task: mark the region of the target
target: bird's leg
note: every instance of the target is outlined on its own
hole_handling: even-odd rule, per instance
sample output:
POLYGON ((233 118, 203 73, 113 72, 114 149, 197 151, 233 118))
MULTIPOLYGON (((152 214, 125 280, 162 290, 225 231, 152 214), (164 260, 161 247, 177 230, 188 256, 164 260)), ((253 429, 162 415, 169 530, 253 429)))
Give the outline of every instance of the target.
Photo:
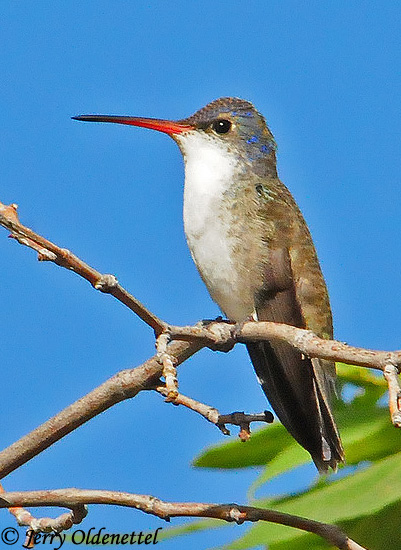
POLYGON ((226 322, 228 323, 231 322, 221 316, 217 316, 216 318, 212 319, 204 319, 198 322, 197 325, 203 326, 207 326, 213 323, 226 322))
POLYGON ((231 323, 234 327, 235 323, 234 322, 223 318, 222 316, 218 316, 217 318, 213 319, 205 319, 196 324, 202 327, 207 327, 211 334, 216 334, 217 340, 220 342, 218 343, 209 344, 208 347, 213 351, 218 351, 226 353, 230 351, 234 348, 235 342, 235 337, 233 337, 233 332, 232 330, 227 338, 225 329, 221 330, 221 323, 224 323, 224 326, 231 323))
POLYGON ((247 317, 241 321, 235 323, 233 328, 231 332, 233 339, 236 340, 240 334, 246 322, 252 322, 256 320, 257 320, 253 314, 247 317))

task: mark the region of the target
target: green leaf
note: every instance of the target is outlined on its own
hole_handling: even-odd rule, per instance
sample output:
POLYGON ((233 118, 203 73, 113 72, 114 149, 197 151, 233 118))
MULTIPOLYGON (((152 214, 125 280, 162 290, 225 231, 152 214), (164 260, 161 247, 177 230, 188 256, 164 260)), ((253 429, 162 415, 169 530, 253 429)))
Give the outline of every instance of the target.
MULTIPOLYGON (((348 477, 293 497, 289 497, 278 501, 266 501, 255 504, 264 507, 272 507, 280 511, 310 518, 327 523, 336 523, 348 520, 353 520, 380 512, 384 507, 401 501, 401 453, 398 453, 348 477)), ((298 531, 284 526, 260 522, 254 526, 241 538, 229 545, 226 549, 237 550, 292 540, 300 536, 298 531)))
MULTIPOLYGON (((389 544, 385 542, 391 540, 390 528, 383 528, 382 522, 387 518, 386 511, 394 518, 393 531, 401 511, 401 486, 399 482, 401 471, 401 432, 392 426, 387 409, 378 407, 377 403, 387 390, 386 383, 381 375, 367 369, 338 364, 339 384, 340 388, 349 383, 361 388, 350 404, 339 401, 335 404, 337 418, 345 448, 347 464, 352 466, 364 461, 372 465, 340 479, 322 478, 307 492, 263 502, 265 506, 330 523, 338 523, 354 539, 368 546, 370 550, 388 550, 389 544)), ((265 470, 251 486, 251 494, 262 484, 310 460, 309 454, 298 445, 280 424, 274 424, 253 434, 249 442, 232 441, 209 449, 195 461, 195 466, 215 468, 235 468, 267 464, 265 470)), ((260 522, 254 526, 240 539, 227 547, 234 550, 269 544, 269 550, 323 550, 331 547, 318 537, 289 528, 260 522)), ((393 547, 398 549, 401 536, 398 531, 394 539, 393 547)))
MULTIPOLYGON (((362 461, 375 461, 399 452, 401 448, 401 432, 394 427, 390 422, 387 411, 385 417, 359 427, 359 439, 356 433, 354 440, 345 446, 347 465, 356 464, 362 461)), ((347 430, 344 428, 344 434, 347 435, 347 430)))
POLYGON ((294 444, 293 440, 283 426, 277 423, 266 428, 253 433, 251 438, 248 442, 243 442, 238 440, 212 447, 198 457, 194 462, 194 466, 206 468, 241 468, 258 465, 263 465, 270 461, 285 449, 294 444))
MULTIPOLYGON (((250 495, 265 482, 297 466, 310 462, 310 455, 292 439, 281 425, 275 424, 253 434, 250 441, 245 443, 238 441, 231 442, 214 447, 208 450, 195 461, 195 466, 215 468, 235 468, 267 464, 262 474, 253 484, 250 489, 250 495)), ((401 432, 393 427, 390 422, 387 410, 376 406, 377 400, 380 396, 381 388, 378 395, 375 386, 353 400, 352 404, 341 404, 337 415, 346 453, 347 464, 354 465, 361 461, 374 461, 399 451, 401 447, 401 432)))
POLYGON ((257 489, 265 483, 294 468, 312 461, 311 460, 309 453, 294 441, 294 443, 282 452, 277 455, 263 470, 262 472, 251 485, 248 492, 248 498, 252 500, 257 489))
POLYGON ((363 386, 374 386, 383 388, 384 390, 387 388, 387 384, 381 372, 376 370, 358 367, 341 363, 336 363, 337 376, 341 380, 363 386))
POLYGON ((307 535, 302 535, 290 541, 280 542, 273 544, 269 545, 269 550, 330 550, 339 550, 326 542, 320 537, 316 535, 306 534, 307 535))
MULTIPOLYGON (((279 474, 279 464, 283 461, 283 471, 291 467, 296 466, 305 462, 305 454, 296 450, 294 446, 294 441, 281 424, 274 424, 253 433, 251 438, 248 442, 232 441, 212 447, 195 459, 194 463, 195 467, 212 468, 242 468, 250 466, 264 465, 278 458, 278 463, 273 475, 279 474), (292 457, 288 454, 288 460, 279 455, 289 450, 292 457)), ((386 390, 386 383, 381 377, 368 370, 341 364, 338 364, 338 370, 343 380, 359 385, 364 391, 363 395, 358 396, 349 404, 337 402, 337 416, 340 426, 349 426, 350 434, 346 436, 345 441, 348 437, 354 441, 358 441, 362 438, 356 434, 362 425, 367 426, 375 418, 383 416, 383 411, 376 406, 377 401, 386 390), (352 432, 351 423, 354 427, 354 436, 352 432)))
MULTIPOLYGON (((351 520, 339 522, 338 525, 349 537, 371 550, 383 550, 396 549, 400 548, 400 530, 397 528, 400 522, 401 510, 401 501, 391 505, 374 514, 351 520)), ((269 550, 324 550, 334 548, 319 537, 308 534, 297 537, 292 540, 269 545, 269 550)))
POLYGON ((401 510, 401 500, 394 504, 390 505, 375 513, 355 520, 341 522, 339 525, 350 537, 372 550, 387 550, 400 548, 401 534, 400 524, 401 510))
MULTIPOLYGON (((399 452, 401 448, 401 431, 394 428, 389 420, 387 411, 378 409, 372 414, 364 409, 359 409, 356 414, 356 407, 351 405, 349 419, 350 425, 341 428, 342 439, 344 444, 347 465, 355 465, 363 461, 372 462, 399 452), (371 420, 375 415, 379 415, 377 419, 371 420)), ((260 486, 287 471, 302 464, 310 462, 310 456, 304 449, 294 442, 294 444, 278 455, 266 466, 260 476, 252 483, 249 493, 249 498, 253 498, 254 493, 260 486)))

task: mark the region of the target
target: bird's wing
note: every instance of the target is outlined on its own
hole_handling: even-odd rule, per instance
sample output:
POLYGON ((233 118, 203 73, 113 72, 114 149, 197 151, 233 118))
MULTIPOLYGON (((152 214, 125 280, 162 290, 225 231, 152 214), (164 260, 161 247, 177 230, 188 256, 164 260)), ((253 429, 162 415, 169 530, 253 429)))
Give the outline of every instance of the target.
MULTIPOLYGON (((298 442, 310 452, 319 470, 326 471, 330 464, 334 469, 343 456, 341 444, 333 417, 331 412, 325 379, 319 360, 310 360, 286 342, 270 341, 247 344, 250 356, 263 389, 272 406, 283 424, 298 442)), ((265 283, 263 288, 255 297, 255 310, 258 321, 265 320, 288 324, 306 329, 306 324, 298 297, 291 261, 290 251, 286 248, 275 248, 270 250, 264 279, 265 283)))

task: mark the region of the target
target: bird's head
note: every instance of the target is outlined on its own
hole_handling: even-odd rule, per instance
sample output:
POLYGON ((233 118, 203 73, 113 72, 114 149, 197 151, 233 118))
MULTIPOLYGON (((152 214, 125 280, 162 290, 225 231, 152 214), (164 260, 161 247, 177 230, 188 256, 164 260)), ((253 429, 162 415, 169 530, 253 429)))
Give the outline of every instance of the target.
POLYGON ((237 98, 228 97, 215 100, 187 118, 175 121, 160 119, 111 115, 81 115, 73 118, 77 120, 96 122, 109 122, 148 128, 168 134, 177 142, 186 161, 204 151, 214 150, 239 161, 242 166, 247 166, 264 175, 275 171, 276 158, 275 154, 276 148, 274 138, 267 125, 264 118, 250 102, 237 98))

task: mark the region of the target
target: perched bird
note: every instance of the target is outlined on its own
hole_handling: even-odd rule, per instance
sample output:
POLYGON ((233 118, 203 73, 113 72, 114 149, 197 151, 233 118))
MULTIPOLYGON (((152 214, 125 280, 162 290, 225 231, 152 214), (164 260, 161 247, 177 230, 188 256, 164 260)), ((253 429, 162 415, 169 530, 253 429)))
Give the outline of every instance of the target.
MULTIPOLYGON (((288 189, 280 180, 277 173, 275 140, 263 117, 249 101, 231 97, 217 99, 187 118, 177 121, 121 116, 85 115, 73 118, 84 121, 109 122, 145 127, 167 133, 176 141, 185 159, 184 224, 188 244, 197 268, 213 299, 230 320, 240 322, 250 319, 283 323, 311 330, 322 338, 331 338, 333 333, 329 298, 310 232, 298 207, 288 189)), ((246 345, 260 383, 269 401, 282 423, 292 435, 311 455, 319 471, 326 472, 330 465, 334 470, 344 457, 342 445, 331 409, 330 399, 334 389, 335 365, 329 361, 306 357, 287 343, 267 340, 246 345)))

